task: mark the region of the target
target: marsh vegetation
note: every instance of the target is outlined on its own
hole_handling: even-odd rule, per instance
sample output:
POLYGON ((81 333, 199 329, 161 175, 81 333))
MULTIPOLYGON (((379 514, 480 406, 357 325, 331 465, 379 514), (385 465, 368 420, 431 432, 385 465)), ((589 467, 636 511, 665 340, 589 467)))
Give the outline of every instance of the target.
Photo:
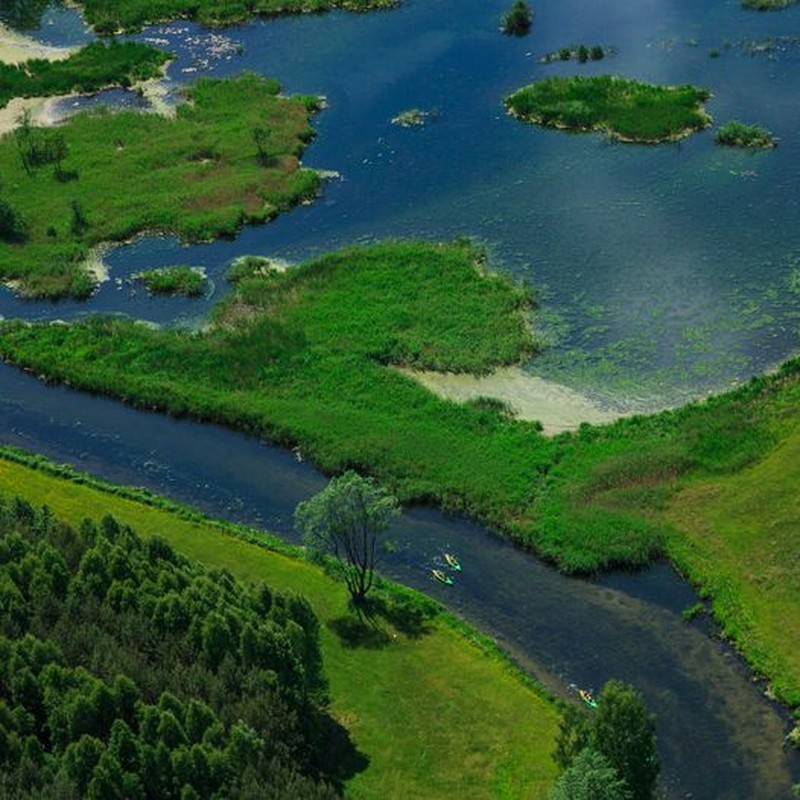
POLYGON ((170 232, 192 241, 234 235, 244 223, 262 222, 306 198, 314 197, 320 184, 317 173, 300 167, 299 156, 314 135, 308 120, 319 104, 315 97, 280 97, 277 82, 246 74, 233 80, 203 79, 187 90, 187 101, 178 107, 175 119, 133 112, 85 112, 52 131, 27 124, 0 140, 0 198, 6 211, 5 235, 0 241, 0 279, 13 282, 19 293, 31 297, 88 296, 95 284, 83 265, 91 248, 102 242, 126 240, 146 231, 170 232), (265 164, 251 131, 268 126, 269 134, 259 147, 268 149, 269 161, 265 164))

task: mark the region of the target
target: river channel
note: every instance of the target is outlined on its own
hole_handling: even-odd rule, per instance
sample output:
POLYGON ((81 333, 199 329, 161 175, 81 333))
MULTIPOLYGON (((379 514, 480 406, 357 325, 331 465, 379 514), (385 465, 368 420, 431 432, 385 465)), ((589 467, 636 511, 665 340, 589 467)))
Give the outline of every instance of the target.
MULTIPOLYGON (((169 72, 176 86, 200 73, 224 75, 250 69, 280 78, 286 91, 325 94, 330 106, 314 120, 319 136, 305 156, 308 166, 338 171, 315 204, 297 209, 266 226, 247 228, 236 240, 188 247, 165 237, 149 237, 106 254, 112 277, 88 303, 29 304, 0 291, 0 315, 45 319, 111 310, 163 323, 195 324, 225 291, 224 270, 232 257, 257 252, 293 261, 346 244, 391 236, 475 236, 487 246, 494 263, 541 288, 544 310, 537 324, 553 346, 525 369, 584 391, 617 408, 657 408, 725 386, 786 357, 796 348, 796 295, 800 291, 799 190, 791 179, 800 164, 800 144, 792 140, 798 118, 800 8, 773 15, 746 14, 735 2, 687 0, 595 3, 573 0, 537 5, 533 34, 520 40, 501 36, 496 28, 505 3, 474 0, 410 0, 397 10, 369 15, 336 14, 257 22, 215 32, 184 22, 147 29, 138 36, 179 52, 169 72), (782 139, 776 152, 751 154, 719 150, 707 132, 675 145, 653 148, 610 144, 599 136, 574 136, 521 125, 503 114, 501 96, 541 75, 574 73, 577 64, 541 65, 540 55, 578 41, 614 47, 608 63, 581 66, 587 73, 611 70, 652 81, 711 85, 713 116, 766 124, 782 139), (155 300, 132 290, 124 278, 140 268, 185 262, 206 267, 216 289, 199 302, 155 300), (411 106, 433 112, 421 129, 398 129, 389 120, 411 106)), ((611 677, 633 683, 656 714, 666 796, 731 800, 787 798, 800 775, 800 757, 781 748, 788 721, 731 651, 700 624, 683 624, 679 613, 696 599, 666 564, 636 575, 610 575, 596 581, 567 579, 472 523, 427 509, 409 509, 393 532, 399 548, 385 567, 388 575, 434 595, 497 641, 556 694, 567 696, 570 683, 598 689, 611 677), (445 548, 458 552, 465 570, 452 588, 430 582, 429 569, 445 548)), ((136 411, 114 401, 44 384, 4 364, 0 369, 0 442, 23 447, 120 483, 145 486, 217 516, 264 527, 290 538, 293 507, 323 486, 326 478, 291 453, 224 429, 136 411)), ((72 43, 88 38, 72 12, 58 11, 33 34, 52 44, 72 43)))

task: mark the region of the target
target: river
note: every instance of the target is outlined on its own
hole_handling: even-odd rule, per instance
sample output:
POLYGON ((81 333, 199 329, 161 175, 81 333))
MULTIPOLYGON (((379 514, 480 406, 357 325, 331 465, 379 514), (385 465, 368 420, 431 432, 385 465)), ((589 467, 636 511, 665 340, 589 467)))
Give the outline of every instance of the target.
MULTIPOLYGON (((186 247, 166 237, 148 237, 106 254, 112 277, 89 303, 30 304, 0 291, 0 315, 66 319, 91 311, 117 311, 163 323, 196 324, 225 290, 224 268, 239 253, 257 252, 295 261, 344 244, 397 235, 438 239, 467 233, 485 243, 495 263, 541 287, 544 311, 537 324, 553 339, 551 351, 525 368, 590 394, 617 408, 654 408, 724 386, 785 357, 795 348, 795 244, 799 205, 793 181, 800 152, 789 133, 797 127, 798 51, 792 42, 752 54, 752 42, 783 35, 800 21, 796 8, 777 15, 748 15, 731 2, 660 2, 588 4, 574 0, 537 6, 532 36, 511 40, 496 31, 505 5, 467 0, 410 1, 396 11, 365 15, 335 14, 260 22, 212 33, 185 22, 146 30, 138 37, 180 49, 170 73, 177 84, 202 72, 225 75, 247 68, 277 76, 289 92, 325 93, 330 107, 314 119, 319 136, 305 157, 310 166, 339 171, 316 204, 299 208, 266 226, 248 228, 234 241, 186 247), (712 114, 766 124, 783 138, 775 153, 743 153, 718 150, 707 132, 676 146, 645 148, 610 144, 598 136, 572 136, 522 125, 502 114, 501 96, 538 76, 576 70, 577 64, 541 65, 539 55, 577 41, 615 46, 614 60, 585 70, 614 70, 651 80, 713 85, 712 114), (205 265, 216 287, 200 302, 155 300, 132 290, 123 278, 138 269, 172 263, 205 265), (437 112, 421 130, 393 127, 390 117, 412 106, 437 112)), ((570 682, 599 689, 612 676, 633 683, 656 714, 666 796, 732 800, 785 798, 800 776, 800 757, 780 747, 788 723, 730 649, 699 624, 683 624, 679 612, 696 599, 666 564, 636 575, 611 575, 596 581, 567 579, 469 521, 412 508, 392 532, 400 547, 385 568, 390 576, 435 595, 498 642, 555 693, 564 695, 570 682), (445 548, 458 552, 465 569, 456 585, 446 588, 429 580, 429 567, 445 548)), ((293 508, 324 485, 324 478, 295 455, 230 431, 129 409, 120 403, 42 384, 31 376, 3 365, 0 369, 0 439, 118 482, 149 487, 217 516, 265 527, 290 538, 293 508)), ((85 36, 72 11, 59 11, 34 33, 50 44, 72 44, 85 36)))

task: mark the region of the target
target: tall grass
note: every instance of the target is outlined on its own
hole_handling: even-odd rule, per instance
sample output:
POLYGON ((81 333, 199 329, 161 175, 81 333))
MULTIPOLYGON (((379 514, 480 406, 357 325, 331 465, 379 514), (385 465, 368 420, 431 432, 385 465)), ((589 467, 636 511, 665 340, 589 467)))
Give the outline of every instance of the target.
POLYGON ((251 74, 230 80, 202 79, 189 90, 188 102, 179 107, 175 119, 131 112, 100 112, 80 114, 58 128, 67 152, 57 167, 24 164, 14 135, 0 138, 0 196, 24 222, 26 241, 0 241, 0 279, 17 281, 20 293, 36 297, 85 296, 94 286, 83 265, 89 250, 100 242, 124 240, 144 231, 171 231, 188 240, 206 240, 217 236, 234 235, 243 223, 264 221, 302 199, 314 196, 320 183, 317 173, 300 167, 299 156, 313 135, 308 118, 317 106, 316 98, 281 98, 278 83, 251 74), (263 165, 252 137, 253 127, 268 125, 269 164, 263 165), (80 210, 81 224, 76 226, 76 209, 80 210))
POLYGON ((581 131, 588 130, 602 130, 614 137, 637 142, 654 143, 679 138, 709 125, 711 120, 701 105, 711 96, 708 90, 689 86, 658 86, 614 76, 601 76, 551 77, 522 88, 507 97, 504 102, 511 113, 523 120, 549 126, 581 131))

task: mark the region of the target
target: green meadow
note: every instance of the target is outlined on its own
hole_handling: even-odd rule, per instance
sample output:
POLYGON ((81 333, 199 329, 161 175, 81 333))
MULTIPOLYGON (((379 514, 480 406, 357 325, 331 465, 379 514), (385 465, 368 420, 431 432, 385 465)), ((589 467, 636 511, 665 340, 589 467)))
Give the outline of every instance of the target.
POLYGON ((247 532, 209 520, 164 501, 106 485, 48 464, 43 460, 16 456, 0 452, 0 492, 4 497, 23 496, 34 506, 47 505, 58 517, 77 525, 86 516, 98 519, 108 513, 146 537, 158 534, 181 553, 212 568, 224 568, 245 582, 264 580, 274 589, 304 594, 320 620, 325 673, 329 679, 332 713, 348 729, 365 767, 346 783, 347 796, 355 798, 424 798, 458 793, 471 798, 546 798, 557 772, 551 757, 559 716, 555 705, 527 682, 489 643, 443 613, 435 617, 422 635, 409 635, 384 623, 381 632, 362 644, 353 644, 335 632, 354 619, 347 610, 346 590, 283 544, 281 552, 264 545, 271 540, 254 531, 247 532), (244 537, 262 539, 260 546, 244 537))
POLYGON ((187 102, 178 106, 175 118, 132 112, 81 113, 53 131, 29 126, 0 138, 0 280, 11 281, 19 293, 32 297, 88 296, 94 289, 95 279, 84 266, 92 247, 104 242, 125 240, 144 232, 170 232, 192 241, 234 235, 243 223, 264 221, 317 192, 320 179, 315 172, 300 167, 299 156, 313 136, 308 117, 319 107, 317 97, 281 98, 277 82, 246 74, 232 81, 201 79, 188 92, 187 102))
POLYGON ((710 96, 710 91, 690 86, 659 86, 614 76, 595 76, 551 77, 519 89, 504 99, 506 106, 512 115, 526 122, 576 131, 602 131, 614 138, 632 142, 655 143, 678 139, 710 125, 711 120, 702 105, 710 96))

